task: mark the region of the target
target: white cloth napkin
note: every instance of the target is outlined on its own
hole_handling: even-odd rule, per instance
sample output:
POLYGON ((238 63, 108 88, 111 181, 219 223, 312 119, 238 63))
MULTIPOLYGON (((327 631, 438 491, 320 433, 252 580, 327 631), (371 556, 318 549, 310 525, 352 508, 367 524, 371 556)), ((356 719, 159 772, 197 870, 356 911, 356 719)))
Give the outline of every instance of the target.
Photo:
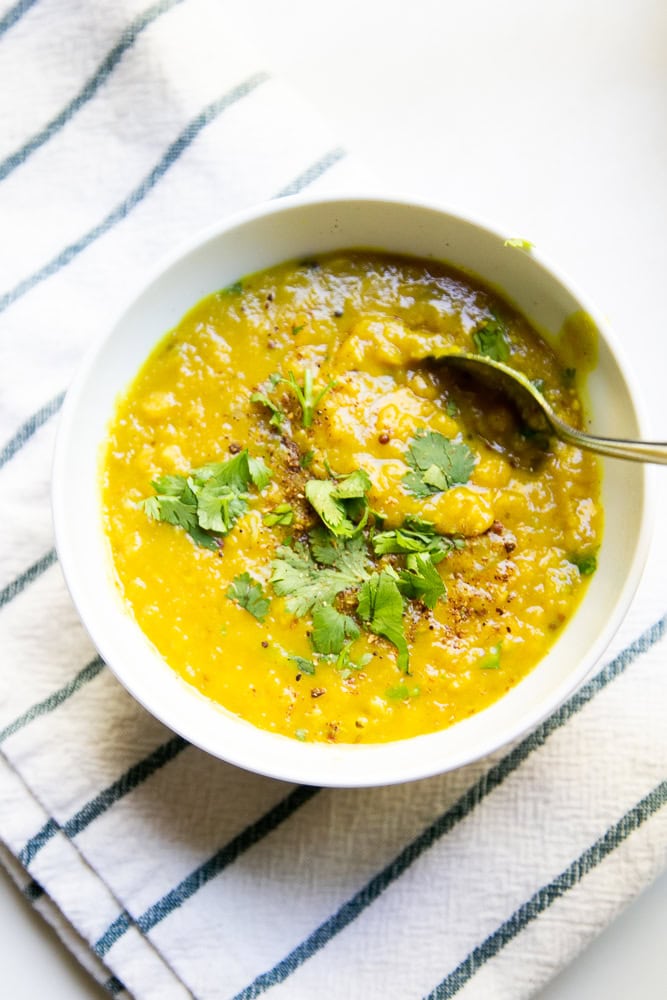
POLYGON ((453 997, 507 1000, 531 996, 661 870, 667 859, 666 614, 667 529, 660 524, 643 586, 600 671, 550 719, 516 745, 454 773, 398 787, 347 791, 294 787, 237 770, 185 744, 136 705, 97 657, 71 605, 55 558, 49 509, 50 460, 59 405, 80 355, 162 253, 216 218, 253 202, 316 186, 340 189, 360 175, 301 99, 265 74, 238 46, 231 4, 204 0, 97 0, 21 0, 0 8, 0 651, 0 860, 94 976, 116 995, 158 1000, 270 997, 453 997))

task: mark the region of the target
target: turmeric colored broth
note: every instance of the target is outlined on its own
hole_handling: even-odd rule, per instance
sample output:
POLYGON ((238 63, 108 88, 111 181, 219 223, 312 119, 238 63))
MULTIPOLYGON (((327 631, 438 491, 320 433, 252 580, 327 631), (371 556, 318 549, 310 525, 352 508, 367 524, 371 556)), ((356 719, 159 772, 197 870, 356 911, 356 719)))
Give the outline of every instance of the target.
MULTIPOLYGON (((516 312, 489 290, 445 266, 372 252, 352 251, 272 268, 205 298, 157 346, 118 405, 110 430, 103 470, 104 519, 118 584, 135 620, 170 666, 209 698, 257 726, 300 739, 349 743, 383 742, 443 729, 493 703, 521 680, 546 653, 580 601, 602 536, 598 467, 594 458, 524 425, 506 399, 421 360, 434 348, 479 349, 473 333, 500 321, 512 365, 536 381, 559 414, 577 426, 583 419, 572 372, 516 312), (313 654, 311 615, 292 615, 270 584, 277 546, 305 541, 319 518, 303 496, 306 481, 348 474, 362 468, 370 476, 368 532, 398 528, 409 515, 429 522, 438 533, 458 540, 436 569, 448 592, 432 609, 419 600, 406 600, 403 621, 410 654, 409 674, 399 669, 395 644, 363 627, 341 657, 313 654), (207 463, 225 461, 245 448, 273 471, 268 487, 249 491, 248 510, 213 551, 196 545, 181 527, 149 519, 140 502, 152 493, 151 481, 164 474, 181 475, 207 463), (405 487, 407 448, 422 429, 468 445, 476 462, 468 482, 421 498, 405 487), (284 382, 271 389, 270 375, 293 373, 300 385, 308 369, 318 392, 334 381, 317 406, 311 427, 304 427, 296 396, 284 382), (247 571, 271 602, 263 622, 227 595, 232 580, 247 571), (265 525, 264 515, 285 502, 294 511, 291 525, 265 525), (250 397, 264 390, 285 413, 282 428, 270 425, 272 410, 250 397), (304 673, 294 655, 314 665, 315 673, 304 673)), ((402 569, 405 555, 374 556, 376 568, 402 569)), ((355 619, 356 598, 343 592, 334 604, 355 619)))

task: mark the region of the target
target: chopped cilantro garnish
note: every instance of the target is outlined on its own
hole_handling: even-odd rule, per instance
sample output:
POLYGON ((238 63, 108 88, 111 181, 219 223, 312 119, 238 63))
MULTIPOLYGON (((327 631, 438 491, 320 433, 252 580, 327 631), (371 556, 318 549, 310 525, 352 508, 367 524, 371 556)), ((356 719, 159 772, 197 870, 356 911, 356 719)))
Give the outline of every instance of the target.
POLYGON ((535 389, 540 393, 544 393, 545 387, 545 380, 541 378, 536 378, 530 380, 535 389))
POLYGON ((251 458, 246 449, 224 463, 210 463, 193 470, 187 477, 176 475, 163 476, 152 482, 155 494, 140 503, 148 517, 183 527, 199 546, 211 549, 218 548, 214 536, 227 534, 247 508, 248 491, 252 482, 260 491, 267 485, 272 473, 261 459, 251 458))
POLYGON ((166 475, 151 482, 156 494, 140 502, 150 520, 161 520, 171 524, 180 526, 189 531, 191 527, 197 524, 197 499, 184 476, 166 475))
POLYGON ((395 581, 385 570, 372 576, 360 587, 358 601, 358 614, 372 632, 389 640, 398 650, 397 665, 403 671, 409 674, 409 652, 403 628, 403 599, 395 581))
POLYGON ((523 250, 526 252, 530 252, 533 248, 532 242, 522 238, 509 238, 504 241, 504 246, 523 250))
POLYGON ((422 499, 432 494, 450 489, 454 486, 467 483, 475 465, 474 455, 465 443, 449 439, 437 432, 429 432, 419 429, 413 439, 407 453, 406 461, 412 470, 403 477, 404 488, 422 499))
POLYGON ((310 467, 313 461, 315 453, 312 449, 301 455, 300 460, 300 466, 305 469, 310 467))
POLYGON ((339 612, 333 607, 327 604, 321 604, 314 609, 312 616, 313 620, 312 641, 315 651, 321 654, 340 654, 348 640, 359 638, 360 630, 352 618, 339 612))
POLYGON ((356 587, 367 578, 368 555, 363 540, 359 539, 345 544, 339 543, 338 554, 330 555, 324 566, 314 561, 320 558, 315 542, 311 542, 315 559, 304 545, 298 542, 291 548, 280 546, 272 563, 273 573, 271 581, 277 595, 286 597, 286 609, 297 617, 302 617, 319 604, 332 604, 335 596, 345 590, 356 587))
POLYGON ((298 335, 304 328, 305 324, 300 324, 302 325, 292 325, 291 331, 292 335, 298 335))
POLYGON ((577 370, 573 367, 565 367, 561 373, 561 377, 563 385, 569 388, 574 386, 576 382, 577 370))
POLYGON ((254 458, 248 454, 248 464, 250 477, 257 490, 261 492, 268 484, 272 477, 272 472, 261 458, 254 458))
POLYGON ((298 672, 307 674, 308 675, 314 675, 316 671, 315 665, 311 660, 295 655, 290 655, 289 658, 291 660, 296 664, 298 672))
POLYGON ((575 553, 568 556, 568 561, 574 564, 582 577, 593 575, 597 568, 597 558, 594 553, 582 554, 575 553))
MULTIPOLYGON (((271 399, 268 393, 282 383, 286 385, 293 391, 302 410, 302 423, 304 428, 310 428, 312 424, 317 407, 326 393, 336 385, 331 379, 317 394, 314 389, 314 375, 312 370, 305 369, 303 384, 299 384, 293 372, 289 371, 287 378, 275 372, 267 381, 266 387, 252 394, 251 401, 265 405, 271 412, 270 425, 281 429, 286 417, 285 413, 280 406, 271 399)), ((302 327, 293 327, 292 332, 298 332, 302 327)))
POLYGON ((385 697, 391 700, 406 700, 412 697, 417 697, 420 693, 420 689, 419 685, 413 685, 400 684, 390 687, 385 690, 385 697))
POLYGON ((306 741, 307 737, 307 730, 300 728, 301 729, 296 729, 294 734, 297 740, 302 741, 306 741))
POLYGON ((350 650, 353 642, 348 642, 339 653, 336 660, 336 667, 343 675, 344 679, 352 674, 353 671, 360 671, 372 661, 373 657, 373 653, 368 653, 364 654, 356 661, 352 659, 350 650))
POLYGON ((292 508, 288 503, 284 503, 277 506, 270 511, 264 514, 263 520, 265 525, 269 527, 277 526, 289 526, 292 522, 294 517, 294 513, 292 508))
POLYGON ((281 407, 274 403, 269 397, 266 392, 255 392, 250 396, 250 401, 254 403, 259 403, 265 406, 270 410, 271 414, 269 425, 274 426, 279 429, 282 428, 285 418, 285 414, 281 407))
POLYGON ((409 555, 407 559, 407 569, 399 572, 398 588, 405 597, 421 599, 430 609, 434 608, 438 600, 446 594, 446 588, 429 554, 423 552, 409 555))
POLYGON ((287 378, 281 378, 280 381, 288 385, 295 395, 302 409, 302 423, 304 428, 310 428, 312 424, 317 407, 326 393, 335 386, 335 382, 331 379, 316 395, 314 390, 312 369, 305 369, 303 385, 298 383, 293 372, 289 371, 287 378))
POLYGON ((491 670, 496 670, 500 668, 501 644, 499 641, 498 643, 490 647, 488 651, 488 655, 479 663, 480 669, 491 670))
POLYGON ((474 331, 472 337, 477 352, 496 361, 503 362, 507 361, 509 357, 509 348, 506 338, 506 331, 504 326, 498 318, 494 317, 484 322, 484 324, 474 331))
POLYGON ((352 537, 360 532, 368 519, 369 511, 365 494, 370 488, 370 480, 366 472, 360 469, 347 476, 337 480, 310 480, 306 483, 305 492, 307 498, 326 526, 337 537, 352 537))
POLYGON ((263 621, 269 608, 270 601, 263 596, 261 585, 253 581, 247 571, 235 577, 227 592, 227 597, 231 600, 235 601, 258 620, 263 621))
POLYGON ((243 285, 242 280, 239 279, 222 288, 218 293, 218 295, 233 295, 240 294, 243 290, 243 285))
POLYGON ((435 534, 435 528, 431 523, 408 517, 401 528, 375 533, 372 538, 372 545, 377 555, 392 554, 428 553, 433 563, 439 563, 453 548, 461 548, 464 544, 462 539, 439 535, 435 534))

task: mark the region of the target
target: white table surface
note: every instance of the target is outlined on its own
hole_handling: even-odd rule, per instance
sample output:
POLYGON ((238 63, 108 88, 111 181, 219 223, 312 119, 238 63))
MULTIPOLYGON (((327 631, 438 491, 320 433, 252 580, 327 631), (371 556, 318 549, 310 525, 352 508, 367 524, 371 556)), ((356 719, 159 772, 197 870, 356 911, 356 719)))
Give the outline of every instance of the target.
MULTIPOLYGON (((310 96, 343 144, 384 188, 417 194, 494 222, 502 229, 533 241, 594 300, 628 344, 656 438, 667 439, 667 410, 664 399, 667 324, 664 301, 667 247, 667 5, 661 0, 561 0, 548 6, 529 0, 412 0, 339 0, 324 7, 309 0, 244 0, 243 5, 226 1, 231 29, 264 53, 265 66, 310 96)), ((667 980, 667 878, 665 874, 540 994, 540 1000, 628 1000, 664 1000, 667 980)), ((91 982, 2 873, 0 877, 0 936, 1 995, 9 1000, 88 1000, 108 995, 91 982)), ((663 496, 667 495, 667 471, 658 478, 663 496)))

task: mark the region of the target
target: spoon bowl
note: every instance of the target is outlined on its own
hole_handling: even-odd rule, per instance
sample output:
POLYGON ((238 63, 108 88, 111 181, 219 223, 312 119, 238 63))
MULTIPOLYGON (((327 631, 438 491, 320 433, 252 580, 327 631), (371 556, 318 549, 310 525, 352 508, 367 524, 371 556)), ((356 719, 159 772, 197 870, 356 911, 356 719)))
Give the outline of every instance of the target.
POLYGON ((560 419, 544 396, 526 376, 502 362, 483 355, 453 351, 433 352, 425 359, 433 363, 442 364, 465 372, 478 381, 487 382, 491 381, 494 389, 499 390, 511 398, 522 412, 528 411, 534 413, 537 408, 555 435, 566 443, 601 455, 633 461, 667 464, 667 443, 636 441, 595 436, 577 429, 560 419))

